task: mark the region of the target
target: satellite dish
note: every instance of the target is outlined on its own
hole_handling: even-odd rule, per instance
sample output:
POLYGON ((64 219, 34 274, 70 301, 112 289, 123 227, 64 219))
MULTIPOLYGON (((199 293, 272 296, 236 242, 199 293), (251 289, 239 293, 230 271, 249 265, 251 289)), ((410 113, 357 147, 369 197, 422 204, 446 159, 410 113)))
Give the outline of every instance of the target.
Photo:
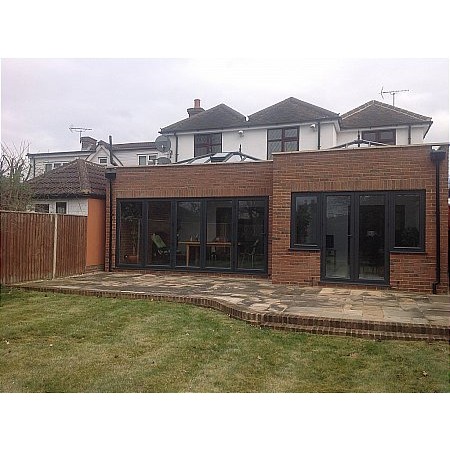
POLYGON ((158 158, 157 159, 157 164, 160 165, 164 165, 171 164, 171 162, 170 158, 164 157, 160 157, 158 158))
POLYGON ((168 136, 162 135, 157 138, 156 137, 155 143, 157 148, 160 152, 165 153, 169 151, 171 147, 171 142, 168 136))

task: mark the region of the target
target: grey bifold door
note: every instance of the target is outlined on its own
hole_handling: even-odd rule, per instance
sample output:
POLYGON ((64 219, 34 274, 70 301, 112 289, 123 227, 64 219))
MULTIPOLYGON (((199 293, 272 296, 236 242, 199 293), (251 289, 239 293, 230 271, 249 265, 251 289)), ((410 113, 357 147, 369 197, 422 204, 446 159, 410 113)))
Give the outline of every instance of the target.
POLYGON ((366 281, 383 283, 388 281, 387 228, 387 214, 386 195, 382 193, 350 193, 348 194, 326 194, 324 203, 323 220, 324 227, 322 251, 322 278, 327 279, 354 281, 362 282, 366 281))

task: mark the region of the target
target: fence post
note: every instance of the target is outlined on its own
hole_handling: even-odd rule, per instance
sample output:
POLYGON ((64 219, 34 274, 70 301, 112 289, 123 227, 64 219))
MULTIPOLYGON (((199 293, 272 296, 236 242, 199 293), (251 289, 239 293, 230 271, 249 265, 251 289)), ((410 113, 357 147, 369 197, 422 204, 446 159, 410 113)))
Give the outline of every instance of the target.
POLYGON ((54 230, 53 251, 53 265, 52 278, 53 280, 56 276, 57 258, 57 250, 58 220, 58 214, 54 213, 56 214, 53 214, 54 220, 54 230))

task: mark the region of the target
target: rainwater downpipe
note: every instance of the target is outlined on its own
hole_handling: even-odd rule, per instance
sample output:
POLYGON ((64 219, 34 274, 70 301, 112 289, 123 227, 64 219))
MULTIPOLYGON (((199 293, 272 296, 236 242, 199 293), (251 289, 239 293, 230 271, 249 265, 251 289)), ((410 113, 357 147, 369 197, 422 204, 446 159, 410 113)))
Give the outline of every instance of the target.
POLYGON ((435 204, 436 202, 435 211, 436 237, 436 262, 435 266, 436 268, 435 281, 432 285, 432 290, 433 294, 437 294, 437 287, 441 281, 441 275, 440 277, 441 268, 440 263, 441 255, 440 224, 440 162, 444 160, 446 156, 446 151, 442 150, 435 150, 430 153, 430 157, 431 161, 435 163, 435 204))
POLYGON ((317 143, 318 150, 322 149, 321 148, 321 123, 319 120, 317 123, 318 145, 317 143))
POLYGON ((109 258, 108 271, 111 272, 112 270, 112 232, 113 228, 112 224, 113 218, 113 182, 116 177, 116 170, 114 166, 113 153, 112 136, 109 136, 110 163, 111 165, 106 168, 105 175, 109 182, 109 241, 108 239, 109 250, 108 254, 109 258))
POLYGON ((175 162, 178 162, 178 136, 175 131, 174 136, 175 134, 175 162))

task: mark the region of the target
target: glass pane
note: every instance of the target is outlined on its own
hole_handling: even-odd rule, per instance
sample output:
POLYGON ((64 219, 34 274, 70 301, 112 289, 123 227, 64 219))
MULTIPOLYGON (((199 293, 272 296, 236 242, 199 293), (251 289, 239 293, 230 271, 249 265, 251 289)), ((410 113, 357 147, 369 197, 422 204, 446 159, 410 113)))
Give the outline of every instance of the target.
POLYGON ((318 225, 317 196, 297 196, 295 206, 295 232, 294 243, 302 245, 317 245, 318 225))
POLYGON ((281 141, 275 141, 273 142, 268 142, 268 156, 270 160, 270 158, 273 152, 280 152, 281 150, 281 141))
POLYGON ((221 146, 222 141, 222 137, 220 133, 216 133, 218 134, 211 134, 210 136, 210 140, 211 144, 220 144, 221 146))
POLYGON ((388 131, 382 131, 379 133, 380 135, 379 141, 382 143, 395 144, 395 132, 394 130, 390 130, 388 131))
POLYGON ((232 210, 232 201, 207 201, 207 231, 206 254, 206 266, 210 267, 231 268, 231 232, 232 210))
POLYGON ((383 280, 385 277, 385 200, 384 195, 368 195, 359 197, 359 278, 369 280, 383 280))
POLYGON ((286 141, 288 142, 284 142, 284 151, 298 151, 298 142, 296 141, 286 141))
POLYGON ((133 264, 137 264, 142 262, 140 251, 141 246, 142 216, 142 202, 121 202, 120 215, 119 258, 119 263, 133 264))
POLYGON ((369 141, 376 142, 376 133, 374 132, 363 132, 362 135, 362 139, 369 141))
POLYGON ((143 156, 139 156, 138 159, 138 164, 141 165, 146 165, 147 163, 147 158, 144 154, 143 156))
POLYGON ((150 201, 148 205, 148 244, 147 263, 151 265, 170 265, 170 260, 171 234, 170 232, 171 216, 171 201, 150 201))
POLYGON ((268 140, 281 140, 282 136, 282 129, 270 129, 266 132, 268 133, 267 136, 268 140))
POLYGON ((420 221, 419 217, 420 197, 418 194, 397 194, 395 197, 395 247, 419 247, 420 243, 420 221))
POLYGON ((237 267, 240 269, 256 269, 263 270, 265 266, 264 236, 265 206, 264 201, 258 200, 251 200, 247 201, 238 201, 238 244, 237 249, 238 255, 237 267))
POLYGON ((287 138, 297 138, 298 134, 298 128, 291 128, 289 129, 285 129, 284 132, 284 137, 287 138))
POLYGON ((211 147, 210 153, 220 153, 222 149, 221 145, 215 145, 211 147))
POLYGON ((200 267, 200 224, 201 214, 200 212, 201 206, 200 202, 194 202, 179 202, 177 205, 177 265, 179 266, 200 267))
POLYGON ((325 231, 326 237, 325 260, 325 271, 326 277, 333 278, 350 278, 350 196, 333 196, 331 195, 326 197, 326 218, 325 231))
POLYGON ((194 136, 195 142, 195 144, 207 144, 208 142, 208 135, 196 135, 194 136))
POLYGON ((36 204, 35 207, 35 212, 45 213, 49 213, 49 204, 36 204))
POLYGON ((204 146, 202 147, 195 147, 194 150, 194 157, 201 156, 208 154, 210 149, 209 148, 208 146, 204 146))
POLYGON ((67 207, 67 203, 65 202, 56 202, 56 213, 61 214, 66 214, 67 207))

